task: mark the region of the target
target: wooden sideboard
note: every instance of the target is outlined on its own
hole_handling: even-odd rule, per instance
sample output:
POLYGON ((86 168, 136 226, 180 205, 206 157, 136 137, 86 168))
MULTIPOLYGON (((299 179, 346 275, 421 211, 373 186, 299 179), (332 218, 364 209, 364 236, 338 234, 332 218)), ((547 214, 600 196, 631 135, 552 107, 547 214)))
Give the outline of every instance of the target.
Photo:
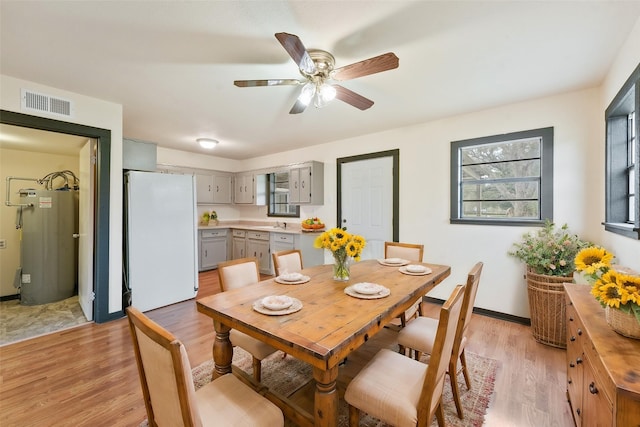
POLYGON ((640 341, 624 337, 612 330, 605 320, 605 311, 590 293, 590 286, 565 283, 566 299, 567 333, 567 393, 576 425, 578 427, 595 426, 640 427, 640 341))

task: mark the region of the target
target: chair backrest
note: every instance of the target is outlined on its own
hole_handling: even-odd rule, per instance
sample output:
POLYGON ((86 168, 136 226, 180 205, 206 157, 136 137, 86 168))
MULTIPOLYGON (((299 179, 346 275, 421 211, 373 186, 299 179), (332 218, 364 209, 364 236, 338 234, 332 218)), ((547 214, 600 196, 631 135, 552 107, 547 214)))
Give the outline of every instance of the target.
POLYGON ((466 336, 473 310, 483 267, 483 263, 478 261, 471 270, 468 275, 465 294, 463 302, 463 306, 461 315, 462 317, 459 323, 456 340, 454 347, 454 353, 456 357, 459 356, 462 339, 466 336))
POLYGON ((457 285, 448 299, 441 308, 437 330, 432 351, 428 365, 427 371, 420 398, 418 408, 418 425, 420 426, 429 424, 441 399, 444 386, 444 382, 460 316, 462 310, 463 298, 466 285, 457 285))
POLYGON ((424 245, 418 244, 414 244, 395 242, 388 242, 388 240, 385 244, 385 258, 401 258, 410 261, 418 262, 422 262, 423 259, 424 245))
POLYGON ((224 291, 235 289, 250 285, 257 284, 260 280, 259 266, 258 261, 255 257, 232 260, 219 263, 217 268, 221 290, 224 291))
POLYGON ((166 330, 133 307, 127 307, 127 312, 134 350, 146 408, 149 426, 166 425, 197 426, 202 425, 195 398, 195 389, 191 374, 191 368, 186 351, 182 343, 166 330))
POLYGON ((297 249, 287 250, 275 252, 272 255, 276 277, 282 274, 300 272, 303 268, 301 251, 297 249))

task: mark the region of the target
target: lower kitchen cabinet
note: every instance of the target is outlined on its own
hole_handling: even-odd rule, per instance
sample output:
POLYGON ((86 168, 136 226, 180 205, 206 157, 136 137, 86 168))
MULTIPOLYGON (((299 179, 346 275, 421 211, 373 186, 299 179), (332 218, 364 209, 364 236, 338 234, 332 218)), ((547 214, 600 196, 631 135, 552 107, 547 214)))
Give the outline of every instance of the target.
POLYGON ((228 229, 216 229, 212 230, 199 230, 199 272, 216 268, 219 263, 227 260, 227 239, 228 229))
POLYGON ((246 242, 246 231, 244 230, 234 229, 232 233, 232 259, 239 259, 247 257, 246 242))
POLYGON ((264 274, 271 274, 270 243, 270 232, 252 231, 247 231, 247 241, 246 245, 247 251, 247 256, 258 258, 259 268, 260 272, 264 274))
POLYGON ((578 284, 565 284, 566 297, 567 337, 567 393, 575 422, 577 427, 605 426, 628 427, 638 427, 640 420, 640 340, 623 337, 612 330, 606 321, 604 310, 590 293, 590 286, 578 284))

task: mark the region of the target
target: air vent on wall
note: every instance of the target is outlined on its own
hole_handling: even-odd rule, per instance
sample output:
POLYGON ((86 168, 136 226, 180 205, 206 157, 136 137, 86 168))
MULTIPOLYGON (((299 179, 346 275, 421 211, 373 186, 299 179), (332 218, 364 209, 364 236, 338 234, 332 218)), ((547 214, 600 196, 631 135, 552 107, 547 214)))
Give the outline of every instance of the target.
POLYGON ((21 101, 22 109, 25 110, 44 112, 66 117, 73 117, 73 106, 71 101, 23 89, 21 91, 21 101))

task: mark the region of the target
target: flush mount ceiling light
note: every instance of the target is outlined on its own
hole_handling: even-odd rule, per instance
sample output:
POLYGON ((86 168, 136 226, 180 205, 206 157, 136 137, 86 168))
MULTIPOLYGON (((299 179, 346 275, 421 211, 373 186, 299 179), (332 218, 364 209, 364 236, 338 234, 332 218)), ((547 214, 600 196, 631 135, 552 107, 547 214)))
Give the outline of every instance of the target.
POLYGON ((208 149, 212 149, 220 142, 216 140, 209 138, 199 138, 196 140, 202 148, 208 149))

